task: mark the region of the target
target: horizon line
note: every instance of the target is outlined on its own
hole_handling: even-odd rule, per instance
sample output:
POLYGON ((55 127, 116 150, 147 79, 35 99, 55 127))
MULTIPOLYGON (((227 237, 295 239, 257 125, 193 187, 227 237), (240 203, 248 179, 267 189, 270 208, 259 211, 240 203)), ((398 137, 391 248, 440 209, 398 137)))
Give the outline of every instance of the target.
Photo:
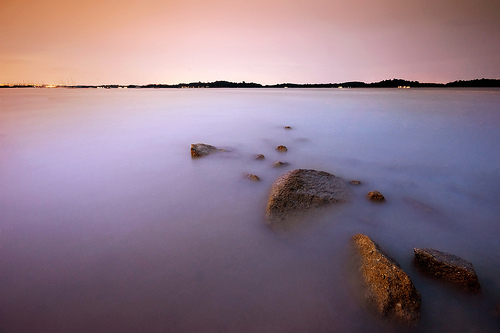
POLYGON ((63 87, 75 88, 82 87, 96 88, 101 87, 110 87, 114 88, 123 87, 156 87, 156 86, 177 88, 180 87, 189 87, 206 88, 228 85, 231 87, 259 87, 263 88, 268 87, 275 87, 288 86, 292 87, 323 86, 339 86, 351 84, 357 87, 364 86, 390 85, 403 83, 415 86, 445 86, 457 83, 476 83, 485 82, 494 83, 494 86, 500 86, 500 79, 484 78, 478 78, 466 80, 457 80, 446 82, 422 82, 395 78, 372 82, 354 81, 349 81, 333 83, 334 82, 324 83, 302 83, 284 82, 272 84, 263 84, 251 81, 252 82, 242 81, 238 82, 223 80, 218 80, 205 82, 199 81, 173 83, 175 84, 163 83, 131 84, 66 84, 26 83, 24 80, 23 83, 0 83, 0 88, 17 87, 44 87, 48 88, 63 87))

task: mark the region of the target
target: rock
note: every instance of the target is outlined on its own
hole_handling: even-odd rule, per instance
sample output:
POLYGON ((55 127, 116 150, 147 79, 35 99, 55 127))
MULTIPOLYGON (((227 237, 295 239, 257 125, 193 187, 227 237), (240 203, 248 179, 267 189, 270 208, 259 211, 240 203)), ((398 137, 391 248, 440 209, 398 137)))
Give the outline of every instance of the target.
POLYGON ((278 161, 273 164, 273 168, 277 168, 288 165, 290 163, 278 161))
POLYGON ((279 145, 276 149, 277 151, 282 152, 286 152, 288 151, 287 147, 283 145, 279 145))
POLYGON ((372 304, 379 314, 393 318, 406 323, 414 323, 420 318, 421 296, 409 277, 402 269, 396 261, 380 250, 379 246, 375 243, 366 235, 358 234, 352 238, 353 244, 361 260, 361 275, 366 288, 365 296, 370 304, 372 304))
POLYGON ((201 157, 209 155, 217 152, 221 150, 211 145, 201 143, 197 143, 195 144, 191 144, 191 156, 194 157, 201 157))
POLYGON ((360 185, 361 183, 361 181, 357 180, 351 180, 349 183, 352 185, 360 185))
POLYGON ((266 157, 262 154, 259 154, 255 156, 255 159, 258 160, 264 160, 265 158, 266 157))
POLYGON ((292 129, 291 126, 285 126, 284 128, 289 130, 292 129))
POLYGON ((267 220, 270 225, 281 221, 292 215, 325 205, 345 201, 347 197, 346 185, 342 179, 326 172, 306 169, 295 169, 284 174, 275 181, 271 188, 271 193, 268 202, 266 213, 267 220))
POLYGON ((256 182, 260 181, 260 179, 257 175, 253 174, 247 174, 246 177, 251 180, 256 182))
POLYGON ((414 248, 415 262, 419 270, 431 276, 445 281, 463 289, 469 292, 477 293, 481 293, 481 287, 476 273, 471 263, 455 255, 428 248, 420 249, 414 248))
POLYGON ((385 197, 378 191, 370 191, 367 195, 368 198, 373 201, 384 201, 385 199, 385 197))

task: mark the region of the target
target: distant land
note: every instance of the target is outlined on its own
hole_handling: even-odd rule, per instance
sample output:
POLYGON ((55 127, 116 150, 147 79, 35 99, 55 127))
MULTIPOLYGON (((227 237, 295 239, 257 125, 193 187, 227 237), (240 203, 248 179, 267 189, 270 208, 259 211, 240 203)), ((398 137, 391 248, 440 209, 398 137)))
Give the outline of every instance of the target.
POLYGON ((494 87, 500 87, 500 79, 484 79, 464 80, 460 80, 447 83, 424 83, 417 81, 410 81, 402 79, 393 79, 370 83, 356 81, 340 83, 296 84, 298 83, 283 83, 272 85, 264 85, 252 82, 233 82, 225 81, 203 82, 181 83, 171 85, 167 84, 126 85, 118 85, 114 84, 106 85, 56 85, 34 84, 0 84, 0 88, 103 88, 107 89, 118 88, 134 88, 138 89, 145 88, 435 88, 471 88, 494 87))

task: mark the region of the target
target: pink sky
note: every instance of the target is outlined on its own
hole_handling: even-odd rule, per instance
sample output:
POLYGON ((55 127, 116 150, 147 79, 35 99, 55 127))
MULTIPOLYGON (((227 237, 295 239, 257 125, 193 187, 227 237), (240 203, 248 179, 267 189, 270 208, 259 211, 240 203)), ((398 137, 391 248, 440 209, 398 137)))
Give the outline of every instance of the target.
POLYGON ((208 0, 123 0, 119 1, 97 0, 0 0, 0 83, 125 84, 169 83, 222 80, 256 82, 267 84, 283 82, 310 83, 341 82, 355 80, 370 82, 393 78, 402 78, 427 82, 446 82, 459 79, 500 78, 500 1, 496 0, 208 0))

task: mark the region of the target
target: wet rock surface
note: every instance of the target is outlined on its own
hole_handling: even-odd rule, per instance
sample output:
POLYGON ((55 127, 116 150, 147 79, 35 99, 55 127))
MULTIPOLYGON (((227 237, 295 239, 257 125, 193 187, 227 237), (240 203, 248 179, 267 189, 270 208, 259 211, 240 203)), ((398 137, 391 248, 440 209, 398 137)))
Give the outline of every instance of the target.
POLYGON ((266 211, 266 217, 269 224, 273 224, 284 220, 288 217, 311 209, 326 205, 345 201, 347 197, 347 192, 345 183, 341 178, 326 172, 307 169, 295 169, 284 174, 277 179, 272 186, 270 195, 266 211))
POLYGON ((191 144, 191 156, 194 157, 201 157, 209 155, 217 152, 221 150, 216 147, 211 145, 210 145, 202 143, 198 143, 194 144, 191 144))
POLYGON ((373 201, 384 201, 385 199, 385 197, 378 191, 371 191, 367 194, 367 198, 373 201))
POLYGON ((282 152, 287 152, 288 150, 288 148, 287 147, 283 145, 279 145, 276 149, 277 151, 282 152))
POLYGON ((430 276, 440 279, 456 286, 468 292, 477 293, 481 293, 481 287, 476 273, 471 263, 455 255, 433 249, 425 248, 422 249, 414 248, 415 259, 415 263, 419 270, 430 276))
POLYGON ((368 301, 376 310, 381 315, 394 318, 399 321, 406 323, 415 323, 420 318, 421 296, 409 277, 402 269, 396 261, 379 249, 379 246, 375 243, 366 235, 358 234, 350 239, 361 261, 360 271, 366 290, 365 296, 368 301))

